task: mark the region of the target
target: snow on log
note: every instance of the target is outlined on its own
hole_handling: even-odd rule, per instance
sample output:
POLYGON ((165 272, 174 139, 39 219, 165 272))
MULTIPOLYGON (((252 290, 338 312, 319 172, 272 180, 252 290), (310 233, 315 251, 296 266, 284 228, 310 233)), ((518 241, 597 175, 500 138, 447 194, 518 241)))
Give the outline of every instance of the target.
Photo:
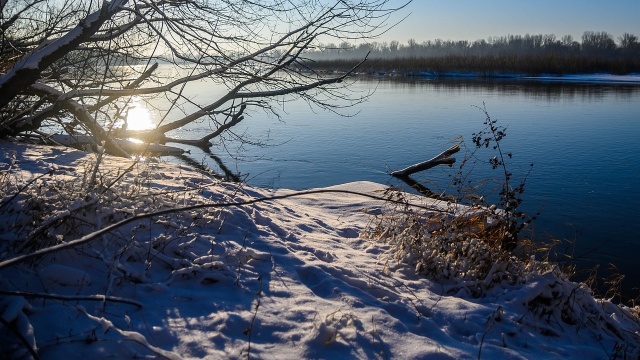
MULTIPOLYGON (((157 156, 181 155, 187 151, 180 148, 172 146, 163 145, 155 143, 145 143, 122 139, 112 139, 122 149, 129 153, 135 153, 137 154, 144 153, 157 156)), ((81 146, 88 145, 92 146, 96 145, 95 141, 92 136, 84 135, 70 135, 56 134, 48 137, 48 138, 59 144, 67 146, 81 146)))
POLYGON ((402 178, 406 177, 414 173, 429 169, 438 165, 448 165, 450 166, 456 162, 455 158, 449 157, 460 150, 460 144, 457 144, 444 151, 435 157, 426 161, 412 165, 404 169, 392 172, 391 175, 395 177, 402 178))

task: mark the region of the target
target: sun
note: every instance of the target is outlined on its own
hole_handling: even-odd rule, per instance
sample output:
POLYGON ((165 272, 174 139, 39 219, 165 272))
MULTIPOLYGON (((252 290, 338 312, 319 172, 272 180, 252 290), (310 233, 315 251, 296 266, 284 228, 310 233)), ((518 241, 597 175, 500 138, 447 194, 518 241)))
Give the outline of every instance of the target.
POLYGON ((126 126, 127 130, 147 130, 155 128, 155 124, 151 112, 139 101, 132 101, 128 109, 126 119, 126 126))

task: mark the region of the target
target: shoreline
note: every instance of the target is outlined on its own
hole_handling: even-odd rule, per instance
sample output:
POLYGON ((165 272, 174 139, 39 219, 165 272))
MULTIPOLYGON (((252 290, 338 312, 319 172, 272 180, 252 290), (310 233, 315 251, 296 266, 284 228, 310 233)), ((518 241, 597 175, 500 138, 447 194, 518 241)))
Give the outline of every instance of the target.
POLYGON ((402 73, 391 71, 377 71, 379 72, 359 73, 354 74, 354 76, 387 77, 421 78, 428 79, 472 79, 503 80, 528 81, 556 83, 584 83, 622 85, 640 85, 640 74, 617 75, 601 73, 587 74, 568 74, 564 75, 546 74, 534 75, 502 73, 492 74, 488 74, 477 72, 433 72, 427 71, 402 73))

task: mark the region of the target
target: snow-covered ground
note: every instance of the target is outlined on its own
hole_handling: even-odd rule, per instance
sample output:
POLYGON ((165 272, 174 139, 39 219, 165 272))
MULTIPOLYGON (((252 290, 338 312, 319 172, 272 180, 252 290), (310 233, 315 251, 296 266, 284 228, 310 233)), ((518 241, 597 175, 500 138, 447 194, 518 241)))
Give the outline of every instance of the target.
POLYGON ((417 273, 406 262, 392 262, 394 247, 386 242, 361 236, 374 216, 384 216, 387 210, 382 201, 356 194, 382 197, 384 185, 361 181, 327 189, 353 192, 329 192, 252 202, 262 198, 294 194, 288 190, 272 191, 219 182, 206 174, 184 166, 104 157, 95 171, 96 155, 64 148, 28 145, 2 141, 0 145, 0 288, 0 358, 30 358, 35 351, 40 359, 164 358, 367 359, 461 359, 638 358, 640 330, 635 310, 592 298, 588 289, 565 279, 558 271, 528 272, 522 282, 495 284, 477 298, 453 289, 464 289, 468 280, 435 281, 417 273), (136 215, 178 207, 218 203, 241 204, 223 207, 208 207, 136 220, 71 247, 12 262, 19 255, 62 244, 136 215))
POLYGON ((583 83, 593 83, 616 84, 640 84, 640 74, 619 75, 605 74, 577 74, 575 75, 545 75, 528 77, 524 75, 523 79, 529 79, 543 81, 574 82, 583 83))
MULTIPOLYGON (((422 72, 411 73, 411 76, 424 77, 461 78, 490 78, 522 80, 529 80, 545 82, 587 83, 610 84, 623 84, 636 85, 640 84, 640 74, 615 75, 603 73, 599 74, 568 74, 564 75, 544 74, 532 76, 524 74, 514 73, 504 73, 486 74, 479 72, 435 72, 426 71, 422 72)), ((386 71, 377 74, 380 75, 387 75, 386 71)), ((398 75, 392 72, 388 75, 398 75)))

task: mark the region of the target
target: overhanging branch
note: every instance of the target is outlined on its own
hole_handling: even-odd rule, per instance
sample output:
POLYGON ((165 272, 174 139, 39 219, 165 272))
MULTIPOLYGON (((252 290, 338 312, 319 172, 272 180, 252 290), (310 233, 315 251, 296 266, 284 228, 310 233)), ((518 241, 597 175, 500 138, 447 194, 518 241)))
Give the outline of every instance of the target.
POLYGON ((63 36, 37 49, 25 56, 14 65, 5 75, 0 78, 0 108, 4 107, 20 93, 25 91, 28 87, 34 84, 41 76, 42 72, 54 63, 75 49, 84 42, 89 40, 91 36, 97 32, 100 27, 116 13, 122 9, 122 6, 129 0, 113 0, 110 2, 104 2, 101 9, 89 15, 84 19, 78 25, 63 36))

